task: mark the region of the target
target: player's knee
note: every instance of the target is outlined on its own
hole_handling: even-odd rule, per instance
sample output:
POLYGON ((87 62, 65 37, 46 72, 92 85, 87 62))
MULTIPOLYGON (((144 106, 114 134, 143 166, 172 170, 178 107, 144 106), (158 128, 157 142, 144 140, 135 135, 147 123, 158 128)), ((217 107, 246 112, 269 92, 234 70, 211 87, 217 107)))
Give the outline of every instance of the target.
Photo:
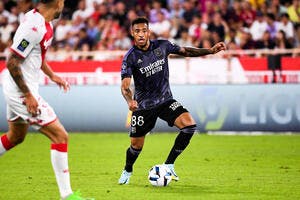
POLYGON ((63 132, 62 132, 58 134, 57 135, 53 142, 59 144, 65 143, 66 145, 68 143, 69 137, 67 133, 63 132))
POLYGON ((132 146, 135 150, 136 149, 142 150, 143 146, 143 144, 137 143, 133 143, 135 144, 131 144, 131 148, 132 146))
POLYGON ((192 126, 197 124, 196 123, 192 116, 191 117, 190 113, 183 113, 181 116, 176 119, 175 124, 178 128, 184 129, 186 127, 192 126), (181 128, 182 126, 183 128, 181 128))
POLYGON ((133 149, 138 149, 142 150, 144 143, 144 137, 140 137, 142 138, 131 138, 131 147, 135 148, 133 149))
POLYGON ((61 139, 60 143, 68 143, 69 139, 69 138, 68 134, 64 134, 62 135, 60 141, 61 139))
POLYGON ((184 126, 183 130, 184 129, 187 127, 190 127, 195 126, 196 128, 196 123, 194 119, 192 117, 188 117, 190 118, 185 119, 183 124, 184 126))

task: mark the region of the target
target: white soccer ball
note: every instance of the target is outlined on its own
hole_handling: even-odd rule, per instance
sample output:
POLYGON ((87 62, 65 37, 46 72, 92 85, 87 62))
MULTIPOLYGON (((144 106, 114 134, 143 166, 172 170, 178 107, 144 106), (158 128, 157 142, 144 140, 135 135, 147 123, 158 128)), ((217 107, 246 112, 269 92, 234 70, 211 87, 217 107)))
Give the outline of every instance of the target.
POLYGON ((154 165, 149 171, 148 179, 150 183, 154 186, 166 186, 171 182, 172 178, 171 172, 169 168, 164 165, 154 165))

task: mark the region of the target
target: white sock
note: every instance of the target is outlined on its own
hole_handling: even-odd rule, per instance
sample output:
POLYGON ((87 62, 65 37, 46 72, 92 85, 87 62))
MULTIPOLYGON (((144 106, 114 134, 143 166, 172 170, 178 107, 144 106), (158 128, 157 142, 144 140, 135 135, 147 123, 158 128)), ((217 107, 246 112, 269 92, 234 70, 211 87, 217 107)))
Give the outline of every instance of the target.
POLYGON ((6 150, 3 145, 0 139, 0 156, 4 154, 6 151, 6 150))
POLYGON ((51 147, 51 160, 54 171, 59 189, 60 195, 63 199, 73 193, 71 188, 70 179, 70 175, 68 165, 68 161, 67 144, 52 144, 51 147))

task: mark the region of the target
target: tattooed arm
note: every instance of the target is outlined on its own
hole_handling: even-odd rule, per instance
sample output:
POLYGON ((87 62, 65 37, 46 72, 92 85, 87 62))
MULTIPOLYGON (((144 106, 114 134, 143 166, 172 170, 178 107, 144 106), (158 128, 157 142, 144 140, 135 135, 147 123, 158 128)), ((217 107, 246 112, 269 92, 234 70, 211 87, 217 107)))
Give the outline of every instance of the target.
POLYGON ((14 53, 12 53, 9 57, 7 63, 7 67, 9 71, 11 76, 18 87, 24 95, 25 99, 25 101, 24 102, 27 108, 28 112, 35 116, 38 114, 38 103, 30 91, 24 79, 23 74, 21 70, 20 66, 24 59, 14 53))
POLYGON ((17 85, 23 94, 25 95, 29 93, 30 93, 30 91, 24 80, 24 79, 20 66, 23 61, 23 58, 13 53, 12 53, 8 59, 7 63, 7 67, 14 81, 17 85))
POLYGON ((192 57, 205 56, 205 55, 218 53, 219 51, 226 50, 226 46, 225 43, 221 42, 220 42, 216 44, 211 48, 203 48, 185 47, 181 47, 179 53, 177 54, 186 57, 192 57))
POLYGON ((131 78, 125 78, 122 80, 121 87, 121 92, 123 96, 127 102, 129 109, 129 110, 134 111, 138 108, 137 100, 136 102, 133 98, 133 93, 130 88, 131 78))

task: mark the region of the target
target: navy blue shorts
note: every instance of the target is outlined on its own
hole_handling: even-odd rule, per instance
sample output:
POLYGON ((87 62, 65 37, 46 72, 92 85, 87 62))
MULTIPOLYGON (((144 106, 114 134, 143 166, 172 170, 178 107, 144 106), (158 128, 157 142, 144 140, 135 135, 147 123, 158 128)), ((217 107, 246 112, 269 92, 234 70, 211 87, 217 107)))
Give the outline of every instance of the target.
POLYGON ((131 124, 130 137, 140 137, 144 136, 153 129, 156 123, 158 117, 163 120, 167 122, 169 126, 173 126, 176 119, 179 116, 183 113, 188 112, 188 110, 183 107, 180 103, 173 99, 171 99, 160 105, 156 107, 152 108, 148 110, 142 110, 134 111, 132 114, 131 120, 131 124))

